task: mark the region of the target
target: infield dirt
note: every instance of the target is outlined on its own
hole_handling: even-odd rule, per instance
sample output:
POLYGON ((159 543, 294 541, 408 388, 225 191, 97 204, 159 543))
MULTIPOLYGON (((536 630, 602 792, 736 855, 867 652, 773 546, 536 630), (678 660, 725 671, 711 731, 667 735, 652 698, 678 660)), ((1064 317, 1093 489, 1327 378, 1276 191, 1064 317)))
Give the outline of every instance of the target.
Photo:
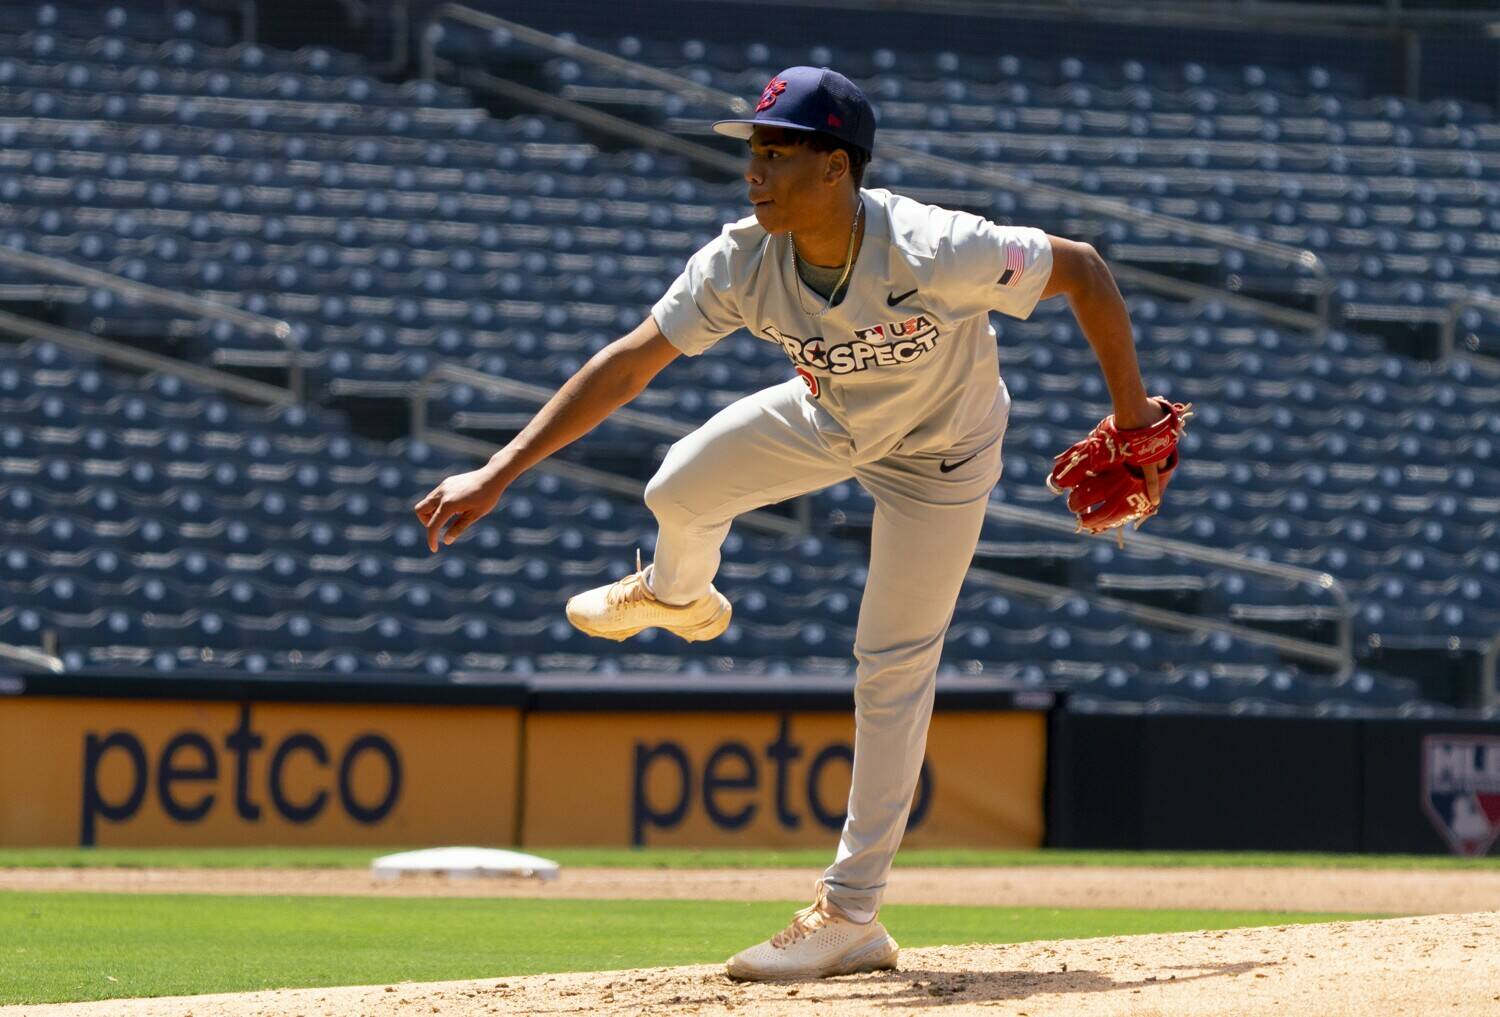
POLYGON ((408 1017, 417 1014, 475 1017, 490 1015, 671 1014, 801 1017, 940 1012, 945 1017, 1197 1017, 1274 1014, 1283 1017, 1367 1017, 1500 1014, 1500 912, 1344 923, 1015 944, 940 947, 905 951, 898 971, 800 983, 740 984, 729 981, 717 965, 437 983, 266 992, 0 1009, 0 1014, 51 1017, 408 1017))
MULTIPOLYGON (((0 1017, 354 1017, 677 1014, 800 1017, 916 1013, 1002 1017, 1197 1017, 1232 1015, 1292 1017, 1500 1017, 1500 873, 1289 869, 899 869, 893 876, 888 902, 1007 906, 1209 908, 1424 914, 1388 920, 997 945, 959 945, 903 951, 900 971, 794 984, 745 985, 728 981, 719 965, 485 979, 474 981, 310 989, 0 1008, 0 1017)), ((556 883, 503 880, 453 881, 429 877, 382 881, 355 870, 0 869, 0 889, 204 893, 805 900, 818 873, 795 870, 644 870, 568 869, 556 883)))
MULTIPOLYGON (((893 873, 885 902, 892 904, 943 904, 1022 907, 1157 908, 1337 912, 1394 915, 1500 910, 1500 872, 1281 868, 1131 868, 1030 866, 1017 868, 900 868, 893 873)), ((451 880, 445 877, 411 876, 395 881, 374 879, 368 871, 345 869, 286 869, 0 868, 0 890, 369 896, 511 897, 597 899, 694 899, 804 902, 811 899, 817 870, 779 869, 690 870, 567 868, 556 882, 509 879, 451 880)))

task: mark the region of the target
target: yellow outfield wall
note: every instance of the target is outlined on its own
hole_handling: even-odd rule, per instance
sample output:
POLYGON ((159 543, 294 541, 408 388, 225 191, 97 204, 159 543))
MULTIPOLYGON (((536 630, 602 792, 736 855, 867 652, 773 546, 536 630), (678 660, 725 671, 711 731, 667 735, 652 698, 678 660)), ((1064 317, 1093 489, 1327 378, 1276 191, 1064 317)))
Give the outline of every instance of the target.
MULTIPOLYGON (((842 826, 851 770, 854 723, 851 711, 531 712, 525 721, 522 838, 523 845, 620 845, 722 847, 828 846, 842 826)), ((922 778, 914 798, 904 844, 916 847, 1034 848, 1043 843, 1046 749, 1046 713, 940 709, 933 714, 922 778)))
MULTIPOLYGON (((0 699, 0 846, 452 845, 760 847, 829 846, 843 824, 853 756, 854 720, 846 689, 769 696, 673 683, 614 690, 594 682, 478 682, 424 686, 353 682, 346 688, 297 676, 263 686, 268 698, 239 700, 223 683, 106 677, 84 687, 101 695, 75 695, 65 676, 33 676, 0 699)), ((905 840, 911 847, 1039 847, 1044 837, 1047 707, 1018 707, 1007 698, 939 695, 905 840)), ((239 687, 251 697, 263 692, 252 680, 239 687)))
POLYGON ((423 706, 368 703, 232 702, 38 696, 0 699, 0 846, 60 846, 393 845, 440 843, 512 844, 516 834, 522 710, 512 706, 423 706))

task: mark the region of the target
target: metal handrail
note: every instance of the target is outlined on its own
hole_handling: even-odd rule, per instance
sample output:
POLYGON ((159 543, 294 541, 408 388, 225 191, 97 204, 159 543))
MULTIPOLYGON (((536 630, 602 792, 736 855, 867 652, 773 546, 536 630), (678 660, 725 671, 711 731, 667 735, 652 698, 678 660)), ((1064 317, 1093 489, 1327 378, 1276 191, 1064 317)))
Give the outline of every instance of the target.
POLYGON ((1270 260, 1303 267, 1319 280, 1313 330, 1322 335, 1330 325, 1331 297, 1336 285, 1324 260, 1311 250, 1245 236, 1227 227, 1192 221, 1137 208, 1122 200, 1087 194, 1030 179, 1025 180, 985 165, 971 166, 957 160, 896 146, 886 146, 881 155, 899 162, 914 163, 943 170, 960 180, 979 179, 988 185, 1034 196, 1048 197, 1065 205, 1159 229, 1179 238, 1190 237, 1241 250, 1270 260))
POLYGON ((899 160, 920 161, 944 169, 961 178, 975 177, 1004 188, 1053 198, 1087 210, 1156 227, 1177 234, 1206 240, 1305 268, 1324 278, 1328 278, 1328 270, 1321 257, 1312 250, 1244 236, 1226 227, 1179 218, 1136 208, 1121 200, 1088 194, 1034 181, 1020 181, 1005 173, 983 166, 971 166, 956 160, 891 145, 883 150, 881 155, 899 160))
POLYGON ((896 146, 885 146, 881 156, 898 162, 917 163, 947 172, 961 180, 976 178, 992 186, 1056 200, 1063 204, 1161 229, 1175 236, 1189 236, 1249 252, 1266 259, 1301 266, 1319 279, 1317 319, 1321 322, 1320 333, 1328 328, 1334 281, 1323 259, 1313 251, 1242 235, 1226 227, 1191 221, 1135 208, 1124 201, 1081 193, 1032 180, 1022 181, 1011 175, 982 165, 968 165, 959 161, 896 146))
POLYGON ((239 0, 238 6, 240 11, 242 21, 241 34, 241 42, 250 45, 255 45, 257 41, 258 15, 258 9, 255 0, 239 0))
MULTIPOLYGON (((413 437, 420 438, 429 428, 428 412, 431 389, 441 380, 448 380, 543 405, 555 395, 555 389, 500 377, 450 363, 443 363, 430 369, 418 383, 410 403, 410 430, 413 437)), ((695 428, 658 415, 621 407, 611 414, 609 420, 674 438, 681 438, 692 432, 695 428)))
MULTIPOLYGON (((23 667, 43 669, 53 673, 64 673, 66 669, 63 661, 57 656, 42 648, 36 648, 0 642, 0 663, 7 663, 23 667)), ((25 686, 16 686, 12 684, 14 680, 7 679, 0 687, 0 695, 20 691, 25 686)))
MULTIPOLYGON (((459 84, 472 89, 481 89, 514 101, 525 103, 551 115, 566 117, 600 131, 613 134, 637 145, 646 145, 676 154, 714 169, 737 175, 743 167, 739 160, 716 149, 602 111, 470 68, 458 68, 453 71, 459 84)), ((1322 314, 1307 312, 1122 264, 1111 265, 1111 272, 1122 282, 1184 300, 1216 300, 1229 307, 1256 314, 1267 320, 1318 334, 1325 328, 1326 308, 1322 314)), ((1326 301, 1333 287, 1325 285, 1319 294, 1320 300, 1326 301)))
MULTIPOLYGON (((1411 147, 1388 144, 1359 144, 1297 141, 1284 143, 1267 141, 1168 138, 1151 140, 1152 148, 1165 155, 1194 150, 1206 150, 1227 155, 1259 155, 1293 147, 1298 155, 1315 154, 1327 156, 1335 154, 1351 154, 1370 158, 1403 156, 1422 163, 1450 164, 1460 160, 1474 160, 1487 169, 1500 165, 1500 154, 1473 150, 1435 147, 1411 147)), ((1140 143, 1143 139, 1136 135, 1110 134, 1069 135, 1061 139, 1053 135, 1006 131, 1006 139, 1016 147, 1033 146, 1065 140, 1071 150, 1085 152, 1111 151, 1122 143, 1140 143)), ((964 142, 991 136, 989 132, 970 130, 949 130, 939 136, 953 148, 964 142)), ((916 137, 920 140, 926 135, 918 130, 905 128, 887 130, 884 136, 899 138, 916 137)), ((1126 166, 1113 169, 1134 169, 1155 174, 1171 174, 1172 168, 1126 166)), ((1463 176, 1446 176, 1438 179, 1473 183, 1473 179, 1463 176)))
MULTIPOLYGON (((173 112, 189 103, 205 112, 233 114, 252 109, 311 120, 324 113, 335 113, 342 116, 365 114, 377 117, 389 110, 355 102, 338 99, 314 100, 292 99, 268 99, 227 96, 188 97, 170 94, 146 93, 137 97, 143 108, 155 111, 173 112)), ((471 109, 413 105, 402 108, 402 112, 413 113, 428 120, 457 121, 474 115, 471 109)))
MULTIPOLYGON (((1147 624, 1193 631, 1222 633, 1237 639, 1271 647, 1283 653, 1338 668, 1340 681, 1353 671, 1352 614, 1346 590, 1332 575, 1136 532, 1129 543, 1141 551, 1169 554, 1307 584, 1332 594, 1341 611, 1338 646, 1321 644, 1226 622, 1138 604, 1124 599, 1014 577, 975 565, 970 571, 980 583, 1021 595, 1047 600, 1076 595, 1147 624)), ((531 402, 544 403, 554 395, 552 389, 449 364, 439 364, 425 374, 410 397, 410 438, 459 453, 486 459, 495 449, 491 442, 431 427, 429 410, 432 388, 443 380, 457 382, 531 402)), ((543 472, 632 497, 643 495, 645 483, 576 464, 547 459, 533 467, 543 472)), ((782 534, 807 533, 812 513, 806 499, 800 499, 796 520, 763 510, 754 510, 737 517, 738 522, 753 529, 782 534)), ((652 413, 621 408, 611 414, 609 420, 676 438, 692 432, 695 428, 652 413)), ((1074 534, 1076 524, 1046 513, 990 503, 986 513, 993 518, 1074 534)))
MULTIPOLYGON (((555 459, 548 459, 532 467, 538 472, 634 499, 643 497, 646 486, 644 482, 590 467, 555 459)), ((805 520, 790 518, 763 510, 752 510, 735 518, 737 522, 752 529, 782 536, 807 534, 808 526, 805 520)), ((476 438, 447 431, 428 429, 423 440, 434 447, 483 459, 493 452, 493 445, 476 438)))
MULTIPOLYGON (((494 452, 494 444, 477 438, 431 427, 429 417, 430 394, 433 387, 444 380, 462 383, 533 403, 544 404, 555 394, 553 389, 488 374, 451 364, 439 364, 425 374, 410 397, 410 438, 434 446, 485 460, 494 452)), ((638 499, 645 493, 644 482, 589 467, 556 459, 546 459, 532 467, 540 472, 638 499)), ((736 517, 741 523, 754 529, 784 535, 803 535, 809 530, 810 516, 803 501, 795 519, 763 510, 753 510, 736 517)), ((609 420, 675 439, 691 434, 695 428, 659 415, 621 407, 610 414, 609 420)))
MULTIPOLYGON (((1015 179, 1013 175, 896 145, 882 145, 881 157, 938 170, 962 180, 977 179, 997 188, 1048 197, 1071 206, 1164 230, 1175 236, 1189 236, 1244 251, 1271 260, 1302 267, 1321 280, 1318 308, 1323 330, 1328 326, 1333 279, 1323 259, 1314 251, 1241 235, 1226 227, 1191 221, 1135 208, 1125 202, 1040 183, 1015 179)), ((420 37, 419 72, 423 78, 433 79, 437 64, 436 48, 444 20, 458 21, 483 30, 502 31, 523 42, 561 55, 584 59, 629 78, 644 81, 697 102, 719 106, 733 113, 746 113, 750 105, 741 97, 607 52, 456 3, 445 3, 429 14, 420 37)))
MULTIPOLYGON (((394 0, 388 6, 387 12, 392 33, 390 53, 384 61, 373 65, 371 69, 376 76, 394 76, 405 70, 410 60, 410 0, 394 0)), ((357 0, 342 0, 346 7, 351 9, 357 5, 361 9, 356 21, 357 26, 367 14, 362 3, 357 0)))
POLYGON ((736 113, 747 113, 751 107, 745 99, 708 86, 703 86, 674 74, 654 68, 490 14, 479 11, 462 4, 449 2, 437 7, 426 18, 421 36, 418 71, 421 78, 431 80, 434 76, 436 45, 442 35, 441 22, 450 19, 492 32, 499 29, 526 43, 564 55, 582 57, 631 78, 646 81, 694 100, 724 105, 736 113))
POLYGON ((1297 310, 1206 285, 1189 281, 1124 264, 1110 264, 1110 273, 1122 284, 1132 284, 1187 301, 1202 300, 1216 301, 1228 308, 1255 314, 1267 320, 1297 329, 1315 332, 1322 328, 1324 319, 1315 313, 1297 310))
POLYGON ((1500 298, 1472 290, 1466 292, 1448 305, 1447 312, 1441 331, 1440 347, 1442 357, 1446 357, 1457 350, 1456 333, 1458 320, 1464 309, 1474 307, 1500 312, 1500 298))
POLYGON ((199 386, 229 393, 249 401, 274 405, 296 401, 296 396, 291 390, 127 346, 113 341, 0 311, 0 332, 24 339, 37 338, 139 371, 171 374, 199 386))
POLYGON ((1480 673, 1483 684, 1481 691, 1481 705, 1487 708, 1500 707, 1500 630, 1491 639, 1481 664, 1480 673))
POLYGON ((0 284, 0 301, 37 301, 45 303, 59 302, 77 304, 86 301, 89 290, 84 287, 44 282, 36 283, 0 284))
POLYGON ((256 0, 217 0, 206 5, 208 10, 217 10, 227 14, 231 8, 236 9, 240 22, 240 43, 255 45, 257 36, 258 14, 256 0))
MULTIPOLYGON (((1309 587, 1327 593, 1334 599, 1339 611, 1337 644, 1342 677, 1352 672, 1354 666, 1352 602, 1343 583, 1331 574, 1276 562, 1266 561, 1243 554, 1158 536, 1136 530, 1131 532, 1125 546, 1142 551, 1174 556, 1212 565, 1252 572, 1309 587)), ((990 518, 1072 535, 1077 532, 1077 520, 1037 510, 992 502, 985 512, 990 518)))
POLYGON ((1083 596, 1099 606, 1150 625, 1187 631, 1220 633, 1241 641, 1268 647, 1286 656, 1295 657, 1338 669, 1337 680, 1344 681, 1352 671, 1352 661, 1339 647, 1281 635, 1236 624, 1145 605, 1105 594, 1084 592, 1076 589, 1031 580, 972 565, 968 577, 983 585, 1043 600, 1083 596))
POLYGON ((742 160, 717 150, 657 129, 644 126, 596 109, 473 69, 463 69, 458 72, 458 81, 466 87, 479 88, 512 100, 526 103, 549 114, 567 117, 594 129, 613 134, 633 142, 636 146, 649 146, 679 155, 731 175, 737 175, 743 171, 742 160))
POLYGON ((144 303, 165 307, 232 323, 254 334, 268 335, 283 345, 288 355, 288 387, 296 400, 304 397, 304 381, 299 344, 290 323, 208 299, 183 294, 47 256, 0 245, 0 261, 45 275, 49 275, 86 285, 108 289, 144 303))
MULTIPOLYGON (((1329 25, 1372 31, 1450 23, 1486 24, 1496 20, 1494 9, 1474 7, 1409 8, 1400 0, 1385 0, 1362 4, 1345 2, 1308 4, 1276 2, 1265 0, 1230 0, 1213 3, 1187 3, 1182 0, 989 0, 944 0, 933 5, 973 15, 1006 16, 1085 17, 1098 21, 1126 18, 1132 24, 1200 25, 1244 29, 1251 19, 1268 24, 1296 23, 1306 27, 1329 25)), ((773 3, 791 3, 795 0, 769 0, 773 3)))

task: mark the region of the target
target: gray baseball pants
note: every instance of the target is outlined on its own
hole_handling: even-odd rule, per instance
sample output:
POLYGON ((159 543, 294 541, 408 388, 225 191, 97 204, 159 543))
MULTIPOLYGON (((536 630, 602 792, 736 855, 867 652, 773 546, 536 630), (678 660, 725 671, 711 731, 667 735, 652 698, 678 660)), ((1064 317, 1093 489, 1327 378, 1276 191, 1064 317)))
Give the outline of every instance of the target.
POLYGON ((831 901, 860 918, 877 911, 904 830, 923 760, 942 643, 979 537, 989 492, 999 479, 1005 415, 943 454, 892 454, 871 463, 857 463, 850 439, 796 378, 732 403, 673 446, 646 490, 645 501, 660 525, 650 582, 657 597, 669 603, 687 603, 703 595, 720 565, 720 548, 735 515, 854 478, 875 500, 870 562, 856 627, 855 750, 847 816, 835 860, 822 877, 831 901), (972 459, 944 473, 940 466, 972 455, 972 459))

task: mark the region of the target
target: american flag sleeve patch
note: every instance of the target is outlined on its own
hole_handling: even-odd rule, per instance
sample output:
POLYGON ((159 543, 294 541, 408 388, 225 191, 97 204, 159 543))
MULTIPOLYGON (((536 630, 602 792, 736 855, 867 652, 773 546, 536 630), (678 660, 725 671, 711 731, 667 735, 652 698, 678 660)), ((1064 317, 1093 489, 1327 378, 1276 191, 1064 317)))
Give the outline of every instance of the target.
POLYGON ((1025 257, 1023 249, 1017 244, 1006 244, 1006 268, 997 281, 998 285, 1005 286, 1013 286, 1018 285, 1025 271, 1025 257))

